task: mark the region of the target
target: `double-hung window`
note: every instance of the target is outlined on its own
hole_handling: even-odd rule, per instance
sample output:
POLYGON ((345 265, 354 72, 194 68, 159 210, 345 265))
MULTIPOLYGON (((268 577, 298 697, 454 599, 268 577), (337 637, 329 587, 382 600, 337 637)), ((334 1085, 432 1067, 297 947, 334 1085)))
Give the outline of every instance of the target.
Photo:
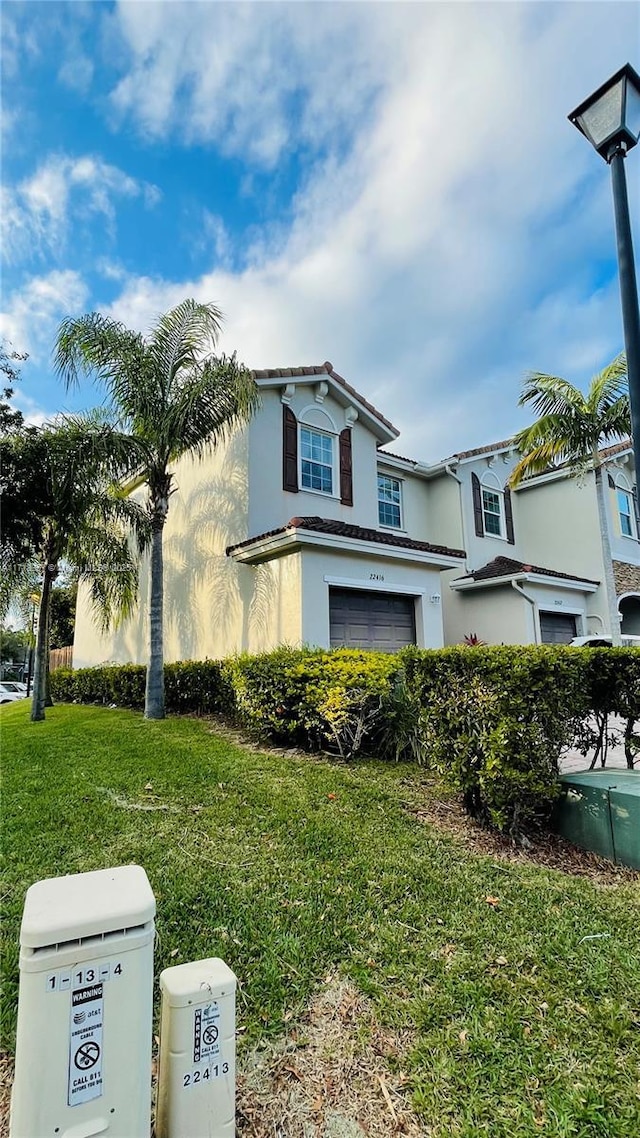
POLYGON ((329 494, 333 494, 333 440, 332 436, 312 428, 300 426, 301 487, 329 494))
POLYGON ((633 538, 636 536, 635 531, 633 512, 633 502, 631 493, 621 488, 617 488, 617 501, 620 525, 622 535, 633 538))
POLYGON ((491 535, 501 537, 503 536, 502 517, 502 493, 482 487, 482 508, 484 532, 491 535))
POLYGON ((402 524, 401 481, 383 474, 378 474, 378 504, 379 524, 383 526, 400 529, 402 524))

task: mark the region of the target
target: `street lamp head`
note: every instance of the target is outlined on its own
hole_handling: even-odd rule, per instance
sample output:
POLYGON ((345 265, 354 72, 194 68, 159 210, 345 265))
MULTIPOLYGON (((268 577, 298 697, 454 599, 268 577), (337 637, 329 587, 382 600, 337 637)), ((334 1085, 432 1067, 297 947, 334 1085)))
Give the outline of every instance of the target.
POLYGON ((568 116, 569 120, 585 135, 600 155, 607 161, 621 148, 624 153, 637 144, 640 138, 640 77, 630 64, 626 64, 572 112, 568 116))

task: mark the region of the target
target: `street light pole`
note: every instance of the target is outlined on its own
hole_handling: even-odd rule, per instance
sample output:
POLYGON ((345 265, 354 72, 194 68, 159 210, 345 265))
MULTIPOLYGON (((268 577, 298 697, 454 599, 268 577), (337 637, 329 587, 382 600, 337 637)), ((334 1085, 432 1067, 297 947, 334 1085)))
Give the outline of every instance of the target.
POLYGON ((624 164, 627 153, 640 141, 640 75, 627 63, 582 103, 568 116, 573 125, 587 138, 597 152, 611 167, 619 275, 632 433, 632 443, 637 481, 640 480, 640 317, 625 169, 624 164))
POLYGON ((623 144, 617 144, 609 160, 611 171, 622 313, 631 417, 632 441, 635 462, 636 478, 640 480, 640 314, 626 179, 624 163, 626 149, 623 144))

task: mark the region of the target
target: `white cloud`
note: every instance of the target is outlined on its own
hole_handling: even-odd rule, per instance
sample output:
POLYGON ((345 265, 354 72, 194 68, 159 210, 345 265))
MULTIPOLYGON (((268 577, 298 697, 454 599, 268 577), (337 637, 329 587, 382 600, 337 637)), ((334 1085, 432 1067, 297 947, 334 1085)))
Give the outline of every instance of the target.
POLYGON ((65 315, 82 312, 87 302, 89 293, 86 285, 77 272, 55 270, 45 275, 32 277, 21 287, 8 296, 4 312, 0 312, 0 335, 11 342, 16 350, 29 353, 30 364, 48 362, 56 326, 65 315))
POLYGON ((59 255, 63 249, 68 235, 71 210, 75 219, 92 214, 102 214, 111 230, 115 224, 114 199, 141 197, 146 208, 154 207, 161 195, 156 185, 134 179, 118 168, 93 155, 87 155, 75 158, 65 155, 51 155, 40 165, 32 176, 23 180, 16 188, 3 190, 2 228, 4 259, 10 262, 33 254, 54 251, 59 255))
POLYGON ((15 389, 13 397, 9 401, 10 405, 14 408, 22 412, 26 424, 36 426, 41 426, 45 423, 51 421, 51 414, 44 409, 40 404, 19 389, 15 389))
POLYGON ((168 281, 130 277, 111 311, 143 330, 157 314, 189 294, 216 302, 229 315, 223 344, 255 367, 317 363, 327 359, 402 429, 401 450, 431 459, 503 436, 521 423, 517 400, 523 375, 528 369, 562 372, 581 382, 617 352, 621 342, 607 169, 566 121, 567 111, 617 67, 633 34, 634 15, 627 4, 584 5, 249 5, 120 6, 117 17, 132 52, 132 67, 114 95, 117 104, 153 134, 171 132, 179 112, 193 136, 207 137, 256 161, 273 162, 290 139, 320 147, 298 192, 291 228, 259 234, 242 271, 234 272, 224 262, 197 279, 168 281))
POLYGON ((69 54, 58 70, 58 78, 66 87, 83 95, 87 93, 92 83, 94 72, 94 66, 92 60, 77 48, 74 52, 69 54))

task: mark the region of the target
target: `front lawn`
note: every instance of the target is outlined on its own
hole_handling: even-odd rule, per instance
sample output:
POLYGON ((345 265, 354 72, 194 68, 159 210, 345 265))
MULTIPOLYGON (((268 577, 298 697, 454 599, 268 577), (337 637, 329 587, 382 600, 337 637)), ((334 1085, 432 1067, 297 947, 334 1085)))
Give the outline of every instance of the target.
POLYGON ((636 1138, 640 1131, 640 899, 637 881, 627 872, 613 885, 476 853, 416 816, 421 774, 409 767, 362 761, 350 766, 295 754, 262 754, 232 744, 206 721, 176 718, 147 723, 135 712, 57 705, 42 724, 30 724, 26 702, 1 709, 5 864, 2 1037, 12 1047, 17 997, 18 934, 25 889, 39 878, 134 862, 145 866, 158 903, 157 967, 220 954, 239 976, 240 1057, 260 1040, 277 1039, 297 1023, 326 975, 338 973, 371 1001, 378 1023, 409 1042, 401 1060, 408 1096, 426 1133, 436 1138, 570 1138, 636 1138))

